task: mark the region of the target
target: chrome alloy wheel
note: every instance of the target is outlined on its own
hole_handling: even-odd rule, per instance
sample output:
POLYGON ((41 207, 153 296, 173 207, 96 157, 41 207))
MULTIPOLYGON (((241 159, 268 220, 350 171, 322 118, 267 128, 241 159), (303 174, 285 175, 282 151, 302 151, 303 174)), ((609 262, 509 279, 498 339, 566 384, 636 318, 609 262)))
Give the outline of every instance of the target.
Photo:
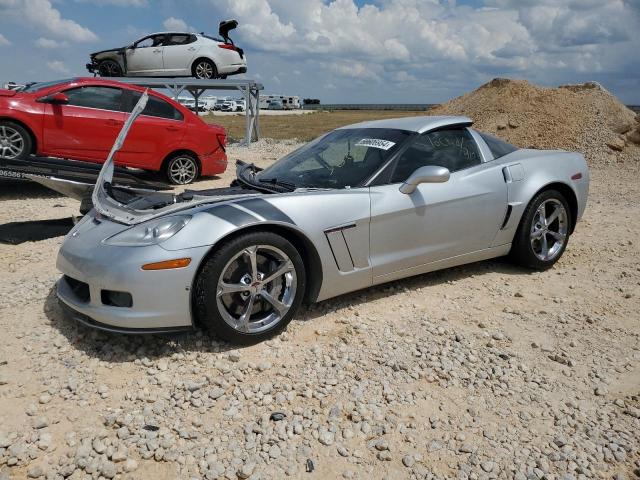
POLYGON ((245 333, 258 333, 273 327, 282 320, 291 307, 296 296, 297 282, 296 271, 292 261, 282 250, 270 245, 254 245, 244 249, 231 258, 222 271, 218 281, 216 296, 218 309, 225 322, 237 331, 245 333))
POLYGON ((202 61, 196 65, 195 72, 197 78, 202 79, 213 79, 213 66, 208 62, 202 61))
POLYGON ((563 204, 557 199, 551 198, 546 200, 539 206, 534 215, 530 231, 530 240, 532 249, 537 258, 543 261, 549 261, 554 259, 561 251, 565 242, 568 232, 568 217, 567 212, 563 204))
POLYGON ((24 147, 24 140, 19 132, 10 126, 0 126, 0 157, 11 159, 14 159, 18 157, 23 153, 24 147))
POLYGON ((189 184, 195 180, 197 175, 197 166, 192 158, 188 157, 177 157, 171 161, 169 168, 169 173, 170 179, 173 183, 181 185, 189 184))

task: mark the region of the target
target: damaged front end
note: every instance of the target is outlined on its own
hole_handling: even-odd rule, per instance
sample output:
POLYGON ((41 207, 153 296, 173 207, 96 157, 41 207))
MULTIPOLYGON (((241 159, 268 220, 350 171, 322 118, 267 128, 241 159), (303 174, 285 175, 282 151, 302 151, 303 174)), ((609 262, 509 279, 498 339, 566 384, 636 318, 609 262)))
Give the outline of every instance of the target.
POLYGON ((119 195, 118 189, 113 187, 114 163, 115 154, 120 150, 133 123, 145 108, 148 98, 148 94, 146 90, 134 108, 118 136, 107 159, 102 167, 92 194, 93 206, 100 215, 116 222, 128 225, 133 225, 174 212, 202 204, 261 195, 259 191, 244 190, 248 193, 237 193, 226 191, 219 195, 209 193, 205 194, 198 194, 198 192, 186 192, 182 194, 158 193, 133 197, 119 195))
POLYGON ((100 63, 107 59, 111 59, 119 63, 122 68, 123 74, 126 74, 127 70, 127 62, 126 51, 128 47, 122 47, 120 48, 110 49, 92 53, 90 55, 90 62, 86 64, 86 69, 95 76, 99 74, 102 76, 113 76, 111 75, 101 75, 105 72, 100 72, 100 63))

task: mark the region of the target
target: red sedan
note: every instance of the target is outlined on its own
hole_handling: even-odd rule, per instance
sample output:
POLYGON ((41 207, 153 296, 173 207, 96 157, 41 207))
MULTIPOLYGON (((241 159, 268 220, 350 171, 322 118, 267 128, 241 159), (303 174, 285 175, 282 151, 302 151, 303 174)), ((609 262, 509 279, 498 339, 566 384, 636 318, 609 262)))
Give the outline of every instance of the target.
MULTIPOLYGON (((143 88, 114 81, 89 78, 79 78, 54 82, 34 84, 21 91, 0 90, 0 157, 20 158, 33 154, 102 163, 106 158, 124 122, 143 92, 143 88)), ((116 158, 117 165, 163 172, 172 184, 188 184, 201 175, 207 176, 222 173, 226 169, 227 159, 225 151, 226 133, 221 126, 207 124, 191 111, 172 99, 155 91, 149 91, 149 99, 145 110, 132 127, 123 146, 116 158)))

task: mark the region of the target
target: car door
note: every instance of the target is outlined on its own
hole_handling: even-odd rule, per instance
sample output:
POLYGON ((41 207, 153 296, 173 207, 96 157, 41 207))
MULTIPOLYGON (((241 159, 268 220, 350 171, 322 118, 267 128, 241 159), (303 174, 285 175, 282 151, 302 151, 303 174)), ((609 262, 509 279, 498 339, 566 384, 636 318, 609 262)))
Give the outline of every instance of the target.
POLYGON ((122 90, 118 88, 101 86, 83 86, 62 91, 69 99, 68 104, 45 104, 43 123, 43 151, 48 155, 89 160, 97 162, 104 162, 124 122, 124 114, 122 110, 122 90))
POLYGON ((180 33, 176 33, 168 35, 164 43, 163 52, 163 67, 167 74, 184 75, 191 75, 191 63, 195 58, 200 46, 197 42, 197 38, 194 34, 180 33))
POLYGON ((154 75, 162 72, 163 68, 163 43, 165 38, 165 34, 156 34, 144 38, 135 43, 132 47, 126 50, 127 66, 127 74, 137 76, 154 75))
POLYGON ((453 128, 426 133, 417 137, 389 168, 388 183, 371 187, 371 215, 370 246, 374 280, 400 278, 410 270, 417 274, 424 265, 488 248, 503 222, 507 204, 507 189, 500 167, 484 160, 483 156, 468 128, 453 128), (443 183, 422 183, 412 194, 402 194, 398 187, 418 168, 426 165, 435 165, 447 167, 451 173, 449 180, 443 183))
MULTIPOLYGON (((119 154, 119 159, 131 166, 152 170, 158 170, 164 159, 171 151, 179 146, 186 131, 186 125, 182 113, 163 99, 150 94, 145 109, 132 125, 125 142, 119 154)), ((142 93, 126 89, 125 94, 125 111, 130 113, 142 94, 142 93)), ((125 118, 129 114, 125 113, 125 118)))

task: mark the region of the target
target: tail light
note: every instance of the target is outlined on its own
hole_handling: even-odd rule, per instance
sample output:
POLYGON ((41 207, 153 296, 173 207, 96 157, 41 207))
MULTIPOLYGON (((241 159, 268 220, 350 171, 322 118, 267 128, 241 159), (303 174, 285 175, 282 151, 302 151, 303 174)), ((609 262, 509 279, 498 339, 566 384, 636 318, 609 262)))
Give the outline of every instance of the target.
POLYGON ((244 53, 243 49, 239 48, 232 44, 226 43, 219 43, 218 46, 220 48, 230 50, 237 52, 240 56, 242 59, 243 57, 243 53, 244 53))
POLYGON ((227 139, 226 134, 222 133, 218 133, 220 134, 216 134, 219 144, 224 148, 226 145, 227 139))

